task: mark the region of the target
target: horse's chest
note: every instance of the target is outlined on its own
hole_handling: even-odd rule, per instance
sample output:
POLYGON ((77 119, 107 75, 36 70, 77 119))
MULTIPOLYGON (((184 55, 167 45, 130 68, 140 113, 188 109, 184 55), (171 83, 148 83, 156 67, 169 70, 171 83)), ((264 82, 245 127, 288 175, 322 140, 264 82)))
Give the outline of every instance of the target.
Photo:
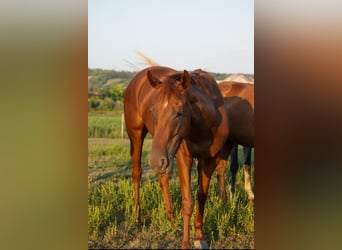
POLYGON ((187 146, 189 151, 193 157, 200 158, 206 158, 210 157, 210 152, 211 142, 209 141, 203 140, 199 143, 190 141, 187 141, 187 146))

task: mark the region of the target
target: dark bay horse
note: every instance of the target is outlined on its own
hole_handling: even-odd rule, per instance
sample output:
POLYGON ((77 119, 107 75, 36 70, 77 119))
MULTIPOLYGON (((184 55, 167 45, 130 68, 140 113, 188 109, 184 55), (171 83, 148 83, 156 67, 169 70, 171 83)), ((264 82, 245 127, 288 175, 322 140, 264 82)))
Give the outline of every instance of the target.
POLYGON ((178 72, 172 69, 159 66, 155 66, 143 70, 134 77, 125 91, 124 102, 124 109, 127 132, 131 142, 131 153, 133 164, 132 176, 134 184, 135 204, 135 211, 139 217, 139 184, 142 172, 140 159, 142 146, 145 135, 149 132, 153 135, 152 146, 150 156, 150 164, 152 168, 158 175, 167 214, 172 218, 172 210, 168 184, 169 171, 172 166, 172 158, 176 154, 177 164, 182 196, 183 233, 182 248, 190 248, 189 231, 189 224, 193 209, 193 202, 190 184, 193 158, 198 158, 199 188, 197 193, 198 209, 195 220, 195 240, 203 241, 203 222, 204 208, 207 196, 211 176, 216 167, 221 150, 227 140, 229 130, 227 116, 222 95, 214 78, 209 74, 201 70, 178 72))
MULTIPOLYGON (((250 201, 254 201, 254 194, 251 185, 251 151, 254 146, 254 84, 226 81, 218 83, 218 85, 223 96, 228 117, 229 123, 229 138, 226 144, 225 153, 229 155, 231 149, 231 165, 230 170, 232 175, 230 185, 230 194, 232 199, 234 197, 236 176, 238 168, 237 156, 238 144, 243 145, 244 147, 244 172, 245 180, 244 187, 250 201)), ((224 176, 224 172, 227 165, 228 158, 226 156, 218 160, 218 165, 216 169, 217 175, 221 196, 225 203, 227 200, 227 196, 225 191, 224 176)))

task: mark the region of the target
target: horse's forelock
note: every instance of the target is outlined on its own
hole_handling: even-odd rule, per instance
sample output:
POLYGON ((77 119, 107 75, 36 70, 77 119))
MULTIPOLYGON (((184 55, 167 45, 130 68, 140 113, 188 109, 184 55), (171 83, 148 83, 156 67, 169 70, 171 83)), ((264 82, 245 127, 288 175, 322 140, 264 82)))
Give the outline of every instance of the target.
POLYGON ((176 73, 176 74, 165 76, 161 78, 161 80, 163 84, 163 88, 165 92, 166 95, 167 93, 167 98, 170 98, 170 96, 174 95, 178 97, 182 96, 181 95, 178 88, 176 84, 177 81, 180 81, 182 73, 176 73))

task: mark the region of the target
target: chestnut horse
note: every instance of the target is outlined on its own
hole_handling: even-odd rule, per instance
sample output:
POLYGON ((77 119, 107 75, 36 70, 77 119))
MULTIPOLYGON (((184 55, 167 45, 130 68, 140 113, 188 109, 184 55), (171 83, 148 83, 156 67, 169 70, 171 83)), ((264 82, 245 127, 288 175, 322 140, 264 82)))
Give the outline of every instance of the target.
MULTIPOLYGON (((254 146, 254 85, 252 84, 227 81, 222 81, 218 85, 224 98, 225 105, 227 112, 229 123, 229 138, 225 147, 225 154, 229 156, 230 151, 231 149, 231 165, 230 169, 231 173, 230 192, 231 199, 234 197, 236 175, 238 168, 237 156, 238 144, 243 145, 244 147, 244 168, 245 182, 244 187, 250 201, 254 201, 254 194, 251 185, 251 151, 254 146)), ((225 191, 224 176, 224 172, 227 165, 228 157, 223 157, 223 159, 218 159, 218 165, 216 169, 220 192, 223 200, 225 203, 227 200, 227 196, 225 191)))
POLYGON ((135 208, 136 215, 139 219, 139 184, 142 172, 141 165, 141 153, 144 138, 148 131, 153 135, 152 146, 150 156, 150 164, 152 168, 158 175, 167 214, 172 218, 172 209, 168 185, 168 179, 173 157, 176 155, 182 198, 183 232, 182 248, 190 248, 189 231, 190 218, 193 212, 193 202, 190 184, 193 158, 198 158, 199 188, 197 193, 198 209, 195 220, 195 240, 201 242, 205 247, 206 243, 203 238, 203 222, 204 208, 207 196, 211 176, 216 167, 218 157, 223 146, 226 142, 228 135, 228 123, 227 116, 222 95, 214 78, 208 73, 198 69, 192 72, 177 72, 170 68, 155 66, 143 70, 134 77, 126 89, 124 97, 124 108, 126 127, 131 143, 131 155, 133 163, 132 175, 134 184, 135 208))

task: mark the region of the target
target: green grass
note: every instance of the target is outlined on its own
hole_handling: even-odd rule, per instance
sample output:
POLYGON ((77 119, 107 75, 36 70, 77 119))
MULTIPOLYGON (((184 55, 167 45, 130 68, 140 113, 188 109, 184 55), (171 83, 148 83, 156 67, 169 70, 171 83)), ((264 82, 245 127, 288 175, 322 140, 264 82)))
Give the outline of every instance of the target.
MULTIPOLYGON (((148 165, 148 159, 151 146, 151 139, 146 139, 144 145, 142 159, 143 172, 140 191, 140 201, 142 222, 138 224, 134 221, 133 212, 134 201, 133 196, 133 185, 131 177, 132 164, 129 153, 129 140, 125 139, 95 138, 88 138, 88 248, 131 248, 170 249, 179 248, 182 240, 183 224, 181 213, 181 195, 177 167, 175 166, 170 182, 170 189, 176 220, 172 223, 166 219, 160 186, 157 177, 148 165)), ((243 169, 240 168, 237 175, 236 194, 235 200, 223 205, 220 200, 215 173, 212 179, 210 186, 208 199, 206 205, 204 220, 204 232, 211 249, 224 248, 254 248, 254 214, 253 205, 247 202, 247 196, 243 188, 243 169)), ((192 191, 194 202, 194 213, 191 219, 191 229, 190 234, 192 243, 194 235, 193 221, 197 206, 196 198, 197 182, 197 170, 193 166, 192 173, 192 191)), ((225 177, 229 178, 229 169, 227 168, 225 177)), ((239 155, 242 156, 242 148, 239 148, 239 155)), ((89 119, 93 118, 97 115, 91 115, 89 119)), ((251 171, 253 176, 254 166, 251 171)), ((241 165, 241 156, 239 160, 241 165)))
MULTIPOLYGON (((88 116, 88 137, 101 138, 121 138, 121 121, 122 113, 120 112, 112 112, 110 113, 90 113, 88 116)), ((124 135, 127 139, 127 135, 125 131, 124 135)))
MULTIPOLYGON (((113 112, 93 112, 88 114, 88 138, 128 138, 126 131, 125 125, 123 122, 123 135, 121 134, 122 128, 121 129, 123 116, 122 115, 123 111, 115 111, 113 112)), ((150 134, 147 134, 146 138, 152 138, 150 134)))

